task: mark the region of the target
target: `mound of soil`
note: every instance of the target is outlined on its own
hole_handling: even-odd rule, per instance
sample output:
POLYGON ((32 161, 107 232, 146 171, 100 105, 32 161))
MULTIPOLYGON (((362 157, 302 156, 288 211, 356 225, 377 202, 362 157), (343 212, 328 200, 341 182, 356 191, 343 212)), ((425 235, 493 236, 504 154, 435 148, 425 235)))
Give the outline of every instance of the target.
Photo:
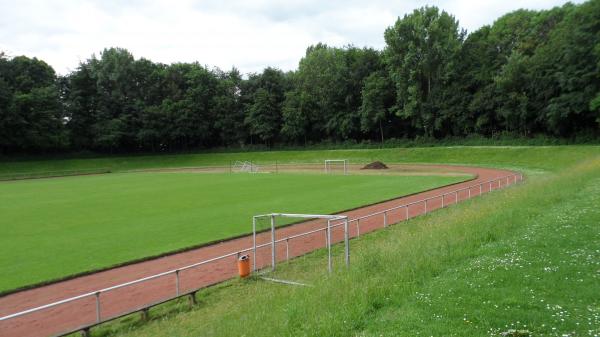
POLYGON ((388 168, 385 164, 380 161, 377 161, 370 163, 361 168, 362 169, 388 169, 388 168))

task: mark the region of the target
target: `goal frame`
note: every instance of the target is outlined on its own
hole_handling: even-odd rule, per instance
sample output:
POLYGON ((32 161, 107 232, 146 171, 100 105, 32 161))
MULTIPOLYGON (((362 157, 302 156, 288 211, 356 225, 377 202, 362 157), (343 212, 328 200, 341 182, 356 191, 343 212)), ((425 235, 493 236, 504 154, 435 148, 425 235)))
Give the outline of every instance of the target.
POLYGON ((331 163, 343 163, 343 171, 344 175, 346 175, 348 171, 348 159, 326 159, 324 162, 325 173, 330 173, 331 169, 331 163))
POLYGON ((257 247, 257 243, 256 238, 257 234, 256 227, 257 220, 261 218, 270 218, 270 226, 271 238, 270 242, 271 250, 271 270, 274 271, 276 267, 276 246, 277 240, 275 236, 276 223, 275 219, 279 217, 288 218, 317 219, 323 219, 327 220, 326 232, 327 236, 328 262, 328 272, 331 273, 332 269, 331 233, 333 221, 342 221, 344 228, 345 263, 348 268, 350 262, 349 249, 349 225, 348 216, 340 215, 329 215, 307 214, 279 213, 270 213, 266 214, 258 215, 253 216, 253 244, 252 249, 253 253, 252 266, 252 270, 254 273, 257 269, 256 265, 257 247))

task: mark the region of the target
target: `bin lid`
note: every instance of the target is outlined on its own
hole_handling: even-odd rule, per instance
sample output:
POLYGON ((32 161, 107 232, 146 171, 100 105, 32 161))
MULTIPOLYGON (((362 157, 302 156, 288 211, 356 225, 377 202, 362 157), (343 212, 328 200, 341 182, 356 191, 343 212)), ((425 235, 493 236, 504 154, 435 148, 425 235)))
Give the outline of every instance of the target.
POLYGON ((249 255, 243 255, 239 257, 239 261, 249 260, 247 259, 249 259, 249 255))

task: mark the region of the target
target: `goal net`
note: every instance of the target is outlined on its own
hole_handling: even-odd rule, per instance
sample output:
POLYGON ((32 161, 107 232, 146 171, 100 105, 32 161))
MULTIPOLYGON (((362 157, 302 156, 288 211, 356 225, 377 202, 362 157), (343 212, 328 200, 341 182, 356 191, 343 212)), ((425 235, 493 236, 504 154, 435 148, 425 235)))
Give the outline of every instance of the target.
MULTIPOLYGON (((332 252, 332 247, 335 243, 343 242, 343 259, 346 265, 349 265, 349 239, 348 216, 332 215, 298 214, 278 213, 268 213, 270 214, 257 215, 253 217, 253 239, 252 248, 249 254, 251 261, 252 271, 261 275, 275 271, 278 264, 289 260, 295 257, 301 256, 320 248, 327 248, 327 271, 332 272, 335 259, 342 259, 338 253, 334 259, 332 252), (284 226, 298 222, 302 223, 292 226, 284 226)), ((284 268, 287 276, 295 274, 288 268, 284 268)))
POLYGON ((232 171, 235 172, 239 172, 254 173, 259 172, 260 168, 259 166, 255 164, 250 161, 236 161, 232 167, 232 171))
POLYGON ((348 173, 348 160, 346 159, 328 159, 324 161, 325 173, 329 174, 330 173, 343 173, 344 175, 348 173))

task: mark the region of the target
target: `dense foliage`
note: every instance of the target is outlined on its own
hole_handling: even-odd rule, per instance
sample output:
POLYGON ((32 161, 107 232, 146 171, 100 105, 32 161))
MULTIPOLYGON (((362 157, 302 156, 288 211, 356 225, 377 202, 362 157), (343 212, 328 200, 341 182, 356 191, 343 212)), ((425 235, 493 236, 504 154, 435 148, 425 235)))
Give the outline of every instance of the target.
POLYGON ((167 151, 253 144, 307 144, 325 141, 384 141, 391 138, 489 136, 506 133, 527 137, 540 134, 562 137, 598 137, 600 129, 600 0, 591 0, 580 5, 570 4, 544 11, 519 10, 505 15, 493 23, 467 35, 453 16, 435 7, 423 7, 399 19, 385 31, 386 48, 382 51, 350 46, 340 48, 319 44, 308 48, 296 71, 287 73, 271 68, 244 78, 237 69, 224 71, 194 63, 162 64, 135 58, 126 49, 110 48, 80 64, 76 70, 65 76, 57 76, 51 67, 41 60, 22 56, 10 58, 0 53, 0 153, 88 150, 110 152, 167 151))

